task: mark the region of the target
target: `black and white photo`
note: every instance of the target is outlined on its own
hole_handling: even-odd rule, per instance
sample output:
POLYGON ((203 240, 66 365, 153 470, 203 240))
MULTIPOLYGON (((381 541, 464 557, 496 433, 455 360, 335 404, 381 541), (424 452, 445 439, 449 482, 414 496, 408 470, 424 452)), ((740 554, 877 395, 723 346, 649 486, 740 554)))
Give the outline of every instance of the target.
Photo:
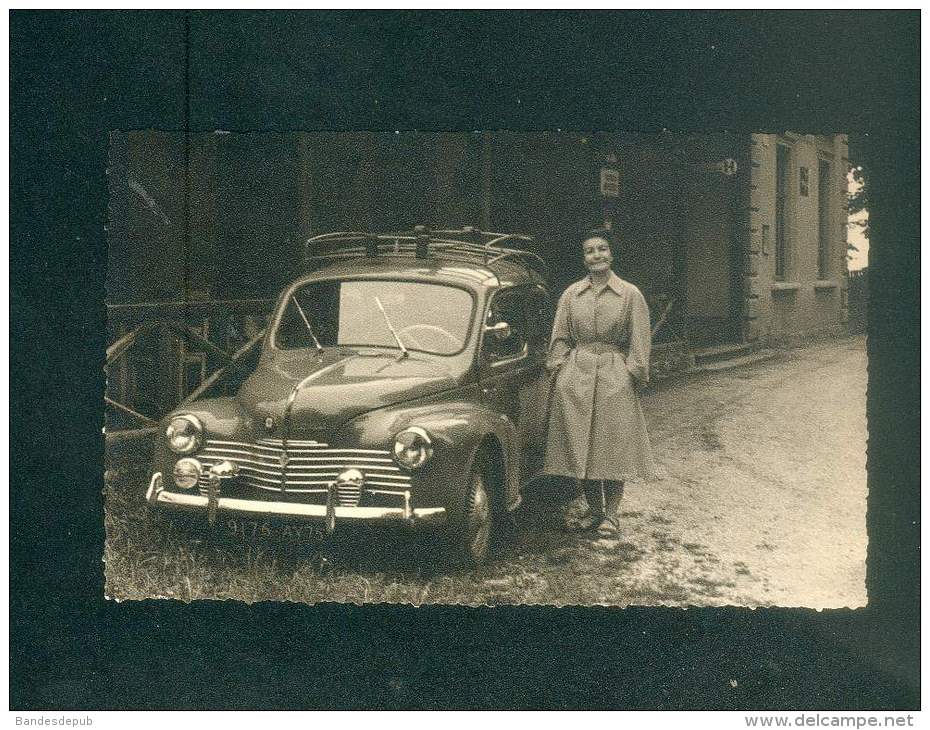
POLYGON ((850 155, 845 134, 644 134, 589 132, 190 134, 144 130, 110 135, 108 434, 106 576, 110 597, 486 604, 858 607, 866 604, 866 359, 859 301, 850 302, 847 203, 850 155))

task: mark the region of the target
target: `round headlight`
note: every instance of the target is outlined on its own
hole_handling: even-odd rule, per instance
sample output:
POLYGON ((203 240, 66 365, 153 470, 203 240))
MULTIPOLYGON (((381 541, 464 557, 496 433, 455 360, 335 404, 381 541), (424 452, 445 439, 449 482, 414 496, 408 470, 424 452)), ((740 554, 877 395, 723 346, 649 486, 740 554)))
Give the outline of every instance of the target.
POLYGON ((201 463, 197 460, 192 458, 182 458, 174 465, 173 475, 176 486, 183 489, 190 489, 197 485, 202 471, 201 463))
POLYGON ((169 446, 173 452, 180 454, 189 454, 199 449, 202 443, 203 428, 198 419, 191 415, 183 415, 172 418, 166 430, 166 436, 169 446))
POLYGON ((433 451, 431 439, 426 431, 419 427, 411 427, 399 432, 396 436, 392 451, 394 460, 401 466, 411 469, 418 468, 431 458, 433 451))

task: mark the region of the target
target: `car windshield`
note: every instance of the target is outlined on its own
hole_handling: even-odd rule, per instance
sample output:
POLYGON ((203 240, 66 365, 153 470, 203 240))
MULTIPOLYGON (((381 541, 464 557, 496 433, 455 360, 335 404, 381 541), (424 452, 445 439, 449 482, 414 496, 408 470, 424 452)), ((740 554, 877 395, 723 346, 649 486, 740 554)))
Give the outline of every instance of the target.
POLYGON ((467 291, 451 286, 419 282, 368 280, 312 282, 297 289, 288 300, 274 335, 275 346, 282 349, 315 348, 314 336, 322 347, 341 346, 370 346, 400 349, 391 327, 406 349, 450 356, 460 351, 465 344, 472 315, 472 297, 467 291))

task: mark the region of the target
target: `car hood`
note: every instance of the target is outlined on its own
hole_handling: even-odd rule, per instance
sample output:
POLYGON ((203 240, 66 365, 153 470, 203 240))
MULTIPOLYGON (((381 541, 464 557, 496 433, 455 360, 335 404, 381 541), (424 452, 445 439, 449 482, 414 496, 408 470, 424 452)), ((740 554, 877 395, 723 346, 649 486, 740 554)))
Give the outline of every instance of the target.
POLYGON ((303 351, 296 354, 282 353, 262 362, 241 388, 237 397, 241 406, 252 419, 257 429, 270 436, 279 436, 286 427, 289 437, 314 436, 332 432, 347 421, 363 413, 400 402, 426 396, 455 386, 455 381, 448 369, 436 361, 415 355, 398 360, 396 352, 358 352, 339 350, 324 352, 320 355, 303 351), (271 429, 265 426, 268 418, 272 419, 271 429))

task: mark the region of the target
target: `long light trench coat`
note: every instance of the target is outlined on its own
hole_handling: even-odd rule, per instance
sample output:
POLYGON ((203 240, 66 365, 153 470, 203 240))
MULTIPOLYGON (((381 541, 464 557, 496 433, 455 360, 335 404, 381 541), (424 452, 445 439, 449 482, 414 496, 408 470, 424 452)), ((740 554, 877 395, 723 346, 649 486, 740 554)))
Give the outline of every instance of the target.
POLYGON ((607 285, 597 292, 588 277, 569 286, 559 300, 546 366, 554 380, 552 387, 544 472, 554 475, 593 480, 623 480, 653 477, 655 470, 648 436, 637 390, 648 382, 651 335, 648 305, 638 288, 611 272, 607 285))

